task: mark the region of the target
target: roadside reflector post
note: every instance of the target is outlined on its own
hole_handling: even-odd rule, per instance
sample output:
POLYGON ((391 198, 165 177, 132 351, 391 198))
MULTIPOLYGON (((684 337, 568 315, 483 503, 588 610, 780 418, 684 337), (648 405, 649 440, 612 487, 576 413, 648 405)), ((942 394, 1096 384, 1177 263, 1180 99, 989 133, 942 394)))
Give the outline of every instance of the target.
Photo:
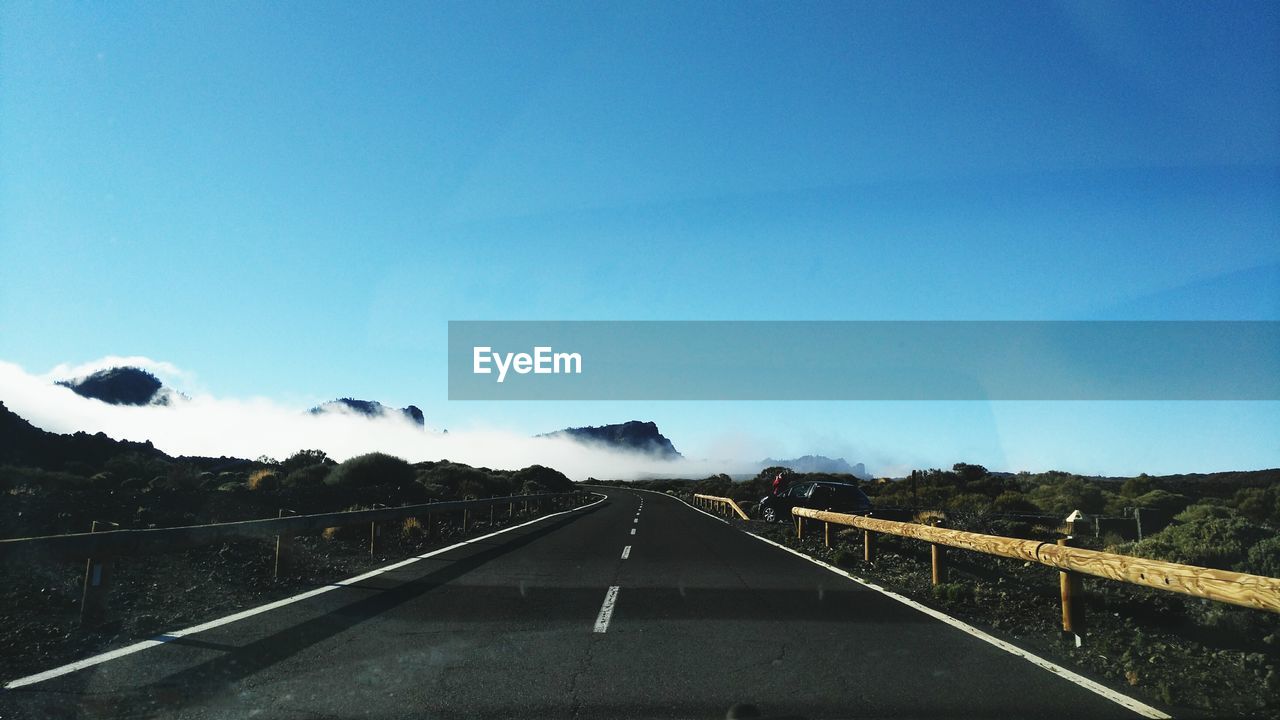
MULTIPOLYGON (((932 584, 935 586, 946 582, 947 571, 946 564, 945 547, 935 543, 931 543, 932 577, 932 584)), ((934 527, 941 527, 941 520, 935 520, 930 524, 934 527)))
POLYGON ((803 539, 804 522, 804 518, 801 516, 796 516, 796 525, 797 539, 803 539))
MULTIPOLYGON (((87 559, 81 606, 81 625, 88 627, 99 625, 106 620, 106 601, 109 588, 113 562, 111 557, 92 557, 87 559)), ((91 524, 91 534, 107 529, 120 527, 115 523, 94 520, 91 524)))
MULTIPOLYGON (((273 576, 277 581, 283 575, 288 574, 294 567, 294 536, 287 534, 276 535, 276 544, 273 576)), ((296 511, 289 509, 279 509, 277 518, 282 518, 288 515, 297 515, 296 511)))
MULTIPOLYGON (((381 534, 381 525, 376 521, 371 521, 370 526, 370 558, 374 557, 381 534)), ((386 504, 376 503, 372 506, 375 508, 387 508, 386 504)))
POLYGON ((864 562, 869 564, 875 562, 875 533, 869 530, 864 530, 863 545, 864 543, 864 562))
POLYGON ((495 504, 490 502, 490 510, 489 525, 492 527, 495 523, 495 504))
POLYGON ((429 543, 432 539, 433 527, 433 515, 429 511, 426 515, 426 522, 425 533, 426 539, 429 543))
POLYGON ((462 515, 462 521, 461 532, 466 533, 468 528, 469 514, 469 509, 465 508, 464 507, 462 515))
POLYGON ((830 535, 830 523, 826 521, 823 522, 824 530, 824 543, 827 548, 831 548, 830 535))
MULTIPOLYGON (((1080 647, 1082 643, 1082 634, 1084 630, 1085 612, 1084 598, 1082 588, 1082 579, 1079 573, 1061 570, 1059 574, 1062 611, 1062 635, 1064 640, 1072 641, 1076 647, 1080 647)), ((1068 547, 1072 545, 1073 537, 1069 536, 1056 541, 1059 546, 1068 547)))
POLYGON ((508 503, 509 507, 509 519, 515 517, 515 505, 513 501, 508 503))

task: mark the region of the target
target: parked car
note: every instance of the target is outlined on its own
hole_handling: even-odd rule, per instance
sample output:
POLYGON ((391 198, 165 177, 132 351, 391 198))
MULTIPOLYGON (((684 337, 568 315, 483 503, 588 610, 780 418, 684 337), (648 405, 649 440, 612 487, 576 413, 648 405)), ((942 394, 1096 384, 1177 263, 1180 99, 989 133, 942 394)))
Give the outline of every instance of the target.
POLYGON ((790 486, 779 495, 767 495, 758 503, 757 510, 759 517, 767 522, 780 522, 791 518, 790 510, 794 507, 804 507, 821 510, 851 513, 868 512, 872 507, 872 502, 860 489, 852 485, 832 482, 812 481, 796 483, 790 486))

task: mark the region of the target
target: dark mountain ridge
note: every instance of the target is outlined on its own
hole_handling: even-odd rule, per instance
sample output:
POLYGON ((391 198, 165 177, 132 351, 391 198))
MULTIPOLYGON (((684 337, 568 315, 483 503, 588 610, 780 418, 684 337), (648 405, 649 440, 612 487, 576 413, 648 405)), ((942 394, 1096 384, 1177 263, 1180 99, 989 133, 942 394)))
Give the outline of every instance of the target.
POLYGON ((58 381, 57 384, 69 388, 81 396, 115 405, 129 405, 138 406, 150 404, 166 405, 169 401, 169 394, 155 375, 141 368, 125 366, 100 370, 82 378, 58 381))
POLYGON ((565 437, 582 442, 601 444, 614 449, 643 452, 669 459, 675 459, 683 457, 675 448, 672 442, 660 433, 656 423, 633 420, 619 424, 570 428, 540 435, 538 437, 565 437))
POLYGON ((425 418, 421 409, 414 405, 399 409, 392 408, 377 401, 362 400, 351 398, 340 398, 313 408, 308 412, 316 415, 335 410, 349 410, 373 418, 392 416, 397 412, 419 426, 425 426, 425 418))

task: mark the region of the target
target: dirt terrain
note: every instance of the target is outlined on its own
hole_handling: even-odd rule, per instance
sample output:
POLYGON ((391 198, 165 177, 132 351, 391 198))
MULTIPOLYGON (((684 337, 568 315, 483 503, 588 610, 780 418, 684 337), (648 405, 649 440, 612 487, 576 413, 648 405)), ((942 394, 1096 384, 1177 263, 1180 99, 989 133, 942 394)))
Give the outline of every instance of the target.
POLYGON ((81 627, 80 608, 85 563, 13 563, 0 567, 0 623, 7 629, 0 637, 0 680, 8 681, 105 651, 338 581, 376 567, 535 517, 518 511, 514 519, 497 512, 492 526, 485 513, 462 535, 459 524, 435 524, 431 539, 426 537, 421 526, 390 525, 384 530, 377 554, 370 556, 367 526, 296 539, 297 559, 289 576, 274 579, 274 542, 265 540, 232 543, 155 556, 120 559, 113 568, 107 623, 94 627, 81 627))
POLYGON ((907 539, 881 535, 874 564, 864 563, 860 531, 834 533, 832 548, 825 547, 820 532, 796 539, 793 525, 734 521, 737 525, 842 568, 863 579, 950 614, 1003 639, 1113 687, 1124 687, 1139 699, 1201 712, 1213 717, 1271 718, 1280 710, 1280 647, 1277 643, 1277 617, 1267 613, 1104 580, 1086 580, 1087 622, 1080 647, 1062 634, 1057 570, 1048 567, 948 549, 949 573, 947 584, 932 586, 928 545, 907 539), (1215 626, 1206 628, 1206 615, 1215 626))

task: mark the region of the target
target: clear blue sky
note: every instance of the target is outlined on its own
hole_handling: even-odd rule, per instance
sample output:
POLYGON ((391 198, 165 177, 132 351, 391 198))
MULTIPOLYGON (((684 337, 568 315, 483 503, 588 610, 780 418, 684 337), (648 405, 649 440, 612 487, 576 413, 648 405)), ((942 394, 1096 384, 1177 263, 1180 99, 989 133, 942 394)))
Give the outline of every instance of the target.
POLYGON ((709 454, 740 435, 767 454, 846 453, 884 464, 945 465, 960 459, 1011 469, 1057 467, 1093 473, 1280 466, 1280 410, 1275 403, 874 404, 870 403, 447 403, 444 338, 448 319, 1280 319, 1280 5, 1273 3, 315 3, 7 3, 0 4, 0 357, 36 371, 111 354, 142 354, 195 371, 213 393, 306 402, 345 394, 422 407, 435 426, 495 424, 531 432, 636 418, 655 419, 681 448, 709 454))

